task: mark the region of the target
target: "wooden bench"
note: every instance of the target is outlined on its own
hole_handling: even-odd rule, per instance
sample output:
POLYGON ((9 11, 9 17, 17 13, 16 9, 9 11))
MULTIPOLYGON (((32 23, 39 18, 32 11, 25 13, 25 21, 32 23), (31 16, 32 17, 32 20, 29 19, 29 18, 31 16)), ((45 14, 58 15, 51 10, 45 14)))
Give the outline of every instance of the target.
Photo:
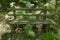
MULTIPOLYGON (((29 13, 25 14, 22 14, 18 12, 15 11, 18 10, 33 10, 31 11, 36 10, 51 10, 51 9, 30 9, 24 8, 22 9, 11 9, 9 10, 13 10, 13 14, 7 14, 10 16, 14 16, 14 19, 12 20, 7 19, 7 23, 14 24, 55 24, 55 22, 51 19, 46 20, 42 19, 37 19, 31 20, 27 19, 21 20, 16 20, 16 17, 19 16, 37 16, 35 17, 39 16, 44 17, 46 16, 47 18, 52 17, 55 15, 47 14, 27 14, 29 13), (18 13, 20 14, 17 14, 18 13)), ((52 11, 53 10, 55 9, 52 9, 52 11)))

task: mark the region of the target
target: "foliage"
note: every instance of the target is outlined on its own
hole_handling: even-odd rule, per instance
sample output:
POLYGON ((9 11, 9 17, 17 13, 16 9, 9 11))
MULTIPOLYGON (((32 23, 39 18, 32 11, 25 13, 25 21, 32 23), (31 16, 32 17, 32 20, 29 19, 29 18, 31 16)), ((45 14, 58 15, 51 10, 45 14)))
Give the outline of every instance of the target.
MULTIPOLYGON (((45 20, 49 20, 52 21, 54 24, 50 23, 50 24, 48 24, 48 26, 46 25, 47 29, 46 28, 47 32, 46 33, 43 33, 41 32, 41 35, 39 31, 36 34, 34 30, 37 29, 37 30, 40 29, 36 27, 36 25, 31 26, 31 24, 27 24, 25 26, 22 27, 22 29, 25 29, 23 30, 23 33, 21 33, 21 31, 17 32, 14 30, 13 32, 10 33, 7 33, 2 36, 2 40, 20 40, 21 39, 21 40, 31 40, 31 39, 34 40, 34 38, 36 39, 35 37, 36 37, 36 35, 39 35, 39 37, 37 36, 37 38, 38 40, 60 40, 59 36, 60 37, 60 35, 58 34, 58 32, 57 32, 58 30, 57 29, 59 26, 60 25, 60 19, 59 19, 60 18, 59 15, 54 15, 57 14, 60 11, 58 6, 58 8, 56 8, 56 0, 48 0, 47 2, 46 0, 39 0, 37 1, 37 0, 4 0, 2 1, 2 0, 0 1, 0 4, 2 4, 2 9, 3 11, 7 11, 7 8, 11 8, 10 6, 10 3, 15 2, 14 6, 19 5, 19 7, 21 7, 21 8, 41 8, 42 9, 42 8, 48 9, 48 10, 40 10, 42 12, 38 15, 43 14, 40 19, 44 19, 42 21, 45 21, 46 22, 45 20), (52 24, 51 26, 50 24, 52 24), (34 29, 31 29, 34 28, 34 29), (47 15, 47 14, 49 14, 47 15), (25 27, 23 28, 23 27, 25 27), (45 1, 46 1, 46 2, 45 1), (33 27, 34 26, 34 27, 33 27), (6 37, 7 36, 7 37, 6 37)), ((19 16, 19 22, 21 19, 24 19, 25 16, 24 15, 32 15, 35 14, 31 10, 28 11, 27 9, 27 12, 26 11, 21 11, 19 10, 19 13, 16 13, 22 16, 19 16), (30 12, 29 11, 30 11, 30 12), (23 16, 24 16, 24 17, 23 16)), ((33 22, 34 20, 37 20, 35 16, 26 16, 26 19, 28 19, 28 20, 33 22)), ((18 25, 18 27, 16 26, 17 27, 16 30, 20 30, 20 26, 22 26, 20 25, 20 26, 18 25)), ((3 14, 0 14, 0 17, 2 17, 3 16, 3 14)), ((15 27, 15 24, 12 26, 15 27)), ((12 8, 14 7, 12 6, 12 8)), ((44 24, 41 24, 44 25, 44 24)), ((36 12, 34 11, 34 12, 36 12)), ((45 23, 45 24, 47 24, 45 23)), ((49 23, 49 22, 48 22, 49 23)), ((24 24, 23 24, 24 25, 24 24)))
POLYGON ((27 36, 34 37, 35 37, 35 35, 34 31, 33 31, 31 26, 28 24, 25 26, 25 30, 24 30, 27 35, 27 36))
POLYGON ((39 36, 39 39, 44 40, 60 40, 59 36, 60 38, 60 35, 54 33, 50 31, 51 32, 43 33, 39 36))
POLYGON ((0 18, 4 16, 3 14, 0 14, 0 18))

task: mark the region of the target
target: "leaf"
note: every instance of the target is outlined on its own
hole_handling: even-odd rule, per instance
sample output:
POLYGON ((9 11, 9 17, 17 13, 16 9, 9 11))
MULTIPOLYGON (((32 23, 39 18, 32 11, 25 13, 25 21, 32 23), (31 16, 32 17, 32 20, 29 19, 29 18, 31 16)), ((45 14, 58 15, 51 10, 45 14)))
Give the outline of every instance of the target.
POLYGON ((35 33, 31 30, 28 31, 28 36, 33 37, 35 37, 35 33))

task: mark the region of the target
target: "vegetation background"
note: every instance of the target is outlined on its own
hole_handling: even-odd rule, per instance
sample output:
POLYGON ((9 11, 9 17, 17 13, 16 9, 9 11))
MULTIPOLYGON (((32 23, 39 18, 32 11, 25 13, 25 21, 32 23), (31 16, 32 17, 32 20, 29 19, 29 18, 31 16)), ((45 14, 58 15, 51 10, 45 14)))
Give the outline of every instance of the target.
POLYGON ((0 40, 60 40, 60 0, 0 0, 0 40))

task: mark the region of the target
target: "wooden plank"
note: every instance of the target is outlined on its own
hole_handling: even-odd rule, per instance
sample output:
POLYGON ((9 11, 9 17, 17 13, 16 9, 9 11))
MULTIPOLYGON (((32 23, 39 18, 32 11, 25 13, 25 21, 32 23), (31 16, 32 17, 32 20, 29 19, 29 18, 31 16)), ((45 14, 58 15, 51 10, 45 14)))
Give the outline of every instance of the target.
MULTIPOLYGON (((56 9, 52 9, 40 8, 15 8, 16 11, 17 10, 46 10, 51 11, 56 9)), ((7 10, 15 10, 11 8, 10 8, 7 8, 7 10)))
MULTIPOLYGON (((60 14, 15 14, 15 16, 41 16, 52 17, 58 15, 60 18, 60 14)), ((14 14, 8 14, 8 16, 14 16, 14 14)))
POLYGON ((21 21, 11 20, 6 21, 10 23, 8 24, 55 24, 54 21, 49 20, 45 20, 35 21, 29 21, 25 20, 21 21))
MULTIPOLYGON (((15 14, 17 16, 53 16, 55 15, 49 14, 15 14)), ((10 16, 14 16, 14 14, 8 14, 10 16)))

